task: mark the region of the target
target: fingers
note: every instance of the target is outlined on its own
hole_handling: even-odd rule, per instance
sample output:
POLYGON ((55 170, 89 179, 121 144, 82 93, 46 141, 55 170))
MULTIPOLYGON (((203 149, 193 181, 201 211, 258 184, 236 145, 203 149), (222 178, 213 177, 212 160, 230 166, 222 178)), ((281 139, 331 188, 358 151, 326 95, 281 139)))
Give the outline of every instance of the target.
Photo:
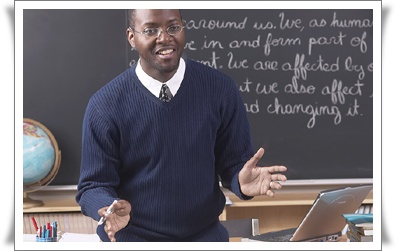
POLYGON ((130 203, 128 201, 124 200, 120 200, 115 204, 114 205, 115 213, 120 216, 124 216, 130 214, 132 208, 130 203))
MULTIPOLYGON (((269 174, 270 172, 271 174, 271 181, 280 181, 284 182, 287 181, 287 177, 283 174, 277 172, 283 172, 287 171, 287 168, 284 166, 270 166, 272 167, 268 167, 269 174)), ((279 182, 278 184, 280 185, 279 182)))
MULTIPOLYGON (((113 204, 114 213, 115 213, 120 216, 122 216, 130 214, 132 208, 130 203, 128 201, 124 200, 120 200, 113 204)), ((98 215, 106 217, 110 215, 106 212, 109 207, 107 206, 108 207, 104 207, 98 210, 98 215)))
POLYGON ((287 181, 287 177, 285 175, 281 174, 271 174, 271 180, 274 181, 280 181, 284 182, 287 181))
POLYGON ((271 181, 269 185, 269 190, 273 189, 275 190, 279 190, 283 187, 282 186, 279 182, 275 181, 271 181))
POLYGON ((115 235, 115 233, 112 228, 111 225, 110 225, 106 223, 104 229, 108 236, 111 242, 116 242, 115 235))
POLYGON ((115 235, 118 230, 116 225, 115 220, 116 215, 114 214, 109 214, 108 216, 107 214, 107 219, 105 223, 104 229, 108 236, 111 242, 115 242, 116 240, 115 235))
POLYGON ((124 200, 120 200, 118 201, 113 203, 113 209, 112 213, 107 213, 106 214, 108 206, 103 208, 98 211, 106 220, 105 221, 104 229, 109 238, 111 242, 115 242, 116 240, 115 236, 117 232, 127 226, 131 216, 130 215, 132 207, 130 203, 128 201, 124 200))
POLYGON ((283 172, 287 171, 287 168, 285 166, 275 165, 273 166, 268 167, 268 171, 272 173, 279 172, 283 172))
POLYGON ((252 167, 252 168, 256 166, 259 160, 263 157, 264 153, 264 149, 262 148, 260 148, 248 162, 247 161, 248 166, 252 167))
POLYGON ((266 192, 266 195, 271 197, 275 197, 275 193, 270 189, 269 188, 266 192))

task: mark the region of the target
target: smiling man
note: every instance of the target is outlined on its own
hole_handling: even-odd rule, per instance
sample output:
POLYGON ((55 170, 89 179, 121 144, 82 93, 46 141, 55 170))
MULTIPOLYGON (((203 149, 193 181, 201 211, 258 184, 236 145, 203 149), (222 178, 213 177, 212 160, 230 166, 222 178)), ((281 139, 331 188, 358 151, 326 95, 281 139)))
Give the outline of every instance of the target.
POLYGON ((129 26, 127 30, 127 38, 131 46, 137 50, 140 58, 138 62, 98 91, 90 99, 84 116, 81 169, 76 199, 84 214, 98 221, 103 215, 105 222, 96 228, 101 241, 229 241, 228 232, 218 221, 225 204, 225 198, 219 186, 219 176, 223 185, 242 199, 249 199, 257 195, 275 196, 273 190, 282 188, 278 181, 286 181, 284 166, 257 167, 257 163, 265 152, 261 147, 254 155, 245 109, 235 82, 224 74, 200 63, 182 58, 185 38, 184 22, 180 10, 129 10, 129 26), (106 213, 107 208, 114 200, 118 200, 112 205, 113 213, 106 213))
POLYGON ((127 31, 128 40, 131 46, 136 49, 140 57, 140 64, 144 72, 153 78, 161 82, 166 82, 176 73, 183 51, 185 41, 184 30, 184 25, 179 11, 165 10, 139 10, 130 12, 130 26, 127 31), (159 24, 164 25, 159 28, 159 24))

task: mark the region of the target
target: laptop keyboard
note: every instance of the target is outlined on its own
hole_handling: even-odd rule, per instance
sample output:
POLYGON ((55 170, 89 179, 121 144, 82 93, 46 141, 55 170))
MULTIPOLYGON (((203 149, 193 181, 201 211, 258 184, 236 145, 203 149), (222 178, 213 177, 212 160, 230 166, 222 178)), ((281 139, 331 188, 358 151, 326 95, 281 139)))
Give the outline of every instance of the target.
POLYGON ((269 242, 289 242, 294 233, 296 229, 297 228, 290 228, 292 229, 288 229, 277 231, 266 233, 259 235, 251 237, 250 238, 250 239, 255 240, 269 242))
POLYGON ((276 236, 269 236, 265 238, 264 237, 264 241, 273 242, 289 242, 291 238, 294 235, 292 234, 284 234, 286 235, 276 236))

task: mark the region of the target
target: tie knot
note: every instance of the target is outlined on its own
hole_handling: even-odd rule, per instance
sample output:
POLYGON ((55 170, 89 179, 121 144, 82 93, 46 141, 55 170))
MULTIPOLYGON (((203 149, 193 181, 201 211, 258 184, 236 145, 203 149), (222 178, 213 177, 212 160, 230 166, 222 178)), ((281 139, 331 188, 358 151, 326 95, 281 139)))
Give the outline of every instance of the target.
POLYGON ((161 88, 160 94, 159 96, 160 100, 164 101, 165 102, 169 102, 172 98, 173 96, 171 92, 170 91, 169 87, 165 84, 163 84, 161 88))

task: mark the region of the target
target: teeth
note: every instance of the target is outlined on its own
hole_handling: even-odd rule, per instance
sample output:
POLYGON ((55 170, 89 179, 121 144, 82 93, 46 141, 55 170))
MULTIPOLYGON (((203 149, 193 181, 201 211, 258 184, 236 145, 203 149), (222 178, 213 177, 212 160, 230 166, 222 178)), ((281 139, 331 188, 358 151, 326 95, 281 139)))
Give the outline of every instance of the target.
POLYGON ((171 53, 173 50, 172 49, 168 49, 170 50, 160 51, 159 54, 164 55, 171 53))

